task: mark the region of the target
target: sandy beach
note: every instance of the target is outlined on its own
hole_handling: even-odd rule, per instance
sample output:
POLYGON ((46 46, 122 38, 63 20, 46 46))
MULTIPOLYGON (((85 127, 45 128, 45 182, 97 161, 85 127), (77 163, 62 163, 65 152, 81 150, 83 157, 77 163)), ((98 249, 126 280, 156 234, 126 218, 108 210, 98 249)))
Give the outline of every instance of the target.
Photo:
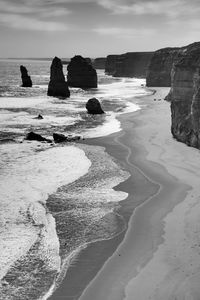
POLYGON ((105 147, 107 153, 116 159, 131 175, 128 179, 115 188, 129 193, 128 199, 121 202, 120 214, 124 217, 128 224, 127 230, 110 240, 93 243, 83 250, 77 258, 61 286, 50 299, 110 300, 154 299, 181 299, 195 300, 200 298, 198 287, 200 264, 200 245, 198 236, 200 227, 199 217, 200 213, 199 198, 199 172, 200 155, 198 150, 189 147, 173 139, 170 130, 171 119, 170 104, 162 99, 168 94, 168 88, 157 88, 155 94, 137 99, 142 108, 140 111, 120 116, 120 120, 122 124, 122 131, 104 138, 92 139, 88 143, 105 147))

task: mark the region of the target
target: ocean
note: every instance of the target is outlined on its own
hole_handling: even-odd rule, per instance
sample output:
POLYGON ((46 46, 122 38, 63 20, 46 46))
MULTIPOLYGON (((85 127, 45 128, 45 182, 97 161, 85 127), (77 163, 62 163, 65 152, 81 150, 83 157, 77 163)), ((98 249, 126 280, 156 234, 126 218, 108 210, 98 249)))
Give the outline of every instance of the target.
MULTIPOLYGON (((99 240, 109 239, 122 231, 125 225, 122 217, 116 213, 120 201, 125 200, 128 194, 112 189, 117 185, 127 179, 129 175, 113 158, 108 155, 103 147, 87 145, 87 139, 100 137, 112 134, 121 130, 121 126, 117 117, 121 114, 135 111, 141 108, 136 97, 149 93, 144 89, 145 80, 133 78, 114 78, 104 74, 104 70, 97 70, 98 76, 98 88, 86 90, 71 88, 71 98, 63 100, 47 96, 47 88, 49 80, 50 62, 46 61, 21 60, 0 60, 0 254, 0 299, 9 300, 41 300, 48 299, 55 289, 61 284, 74 255, 89 243, 99 240), (53 132, 80 135, 85 139, 86 143, 75 143, 51 144, 24 140, 25 135, 32 130, 51 140, 53 132), (98 98, 105 112, 103 115, 88 115, 85 108, 87 100, 93 97, 98 98), (19 67, 22 63, 26 67, 33 82, 33 88, 20 88, 21 82, 19 67), (40 113, 44 118, 40 120, 36 118, 40 113)), ((66 65, 63 71, 66 75, 66 65)))

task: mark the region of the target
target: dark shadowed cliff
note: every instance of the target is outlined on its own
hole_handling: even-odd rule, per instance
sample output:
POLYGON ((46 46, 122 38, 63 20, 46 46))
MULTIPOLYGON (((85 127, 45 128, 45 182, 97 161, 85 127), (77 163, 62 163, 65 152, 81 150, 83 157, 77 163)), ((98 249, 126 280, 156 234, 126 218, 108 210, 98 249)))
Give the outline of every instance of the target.
POLYGON ((174 137, 178 140, 185 143, 190 146, 200 149, 200 42, 185 47, 178 62, 174 66, 172 72, 172 84, 170 93, 171 107, 172 121, 171 130, 174 137))
POLYGON ((147 74, 146 83, 148 87, 167 87, 171 86, 171 72, 173 65, 177 60, 179 55, 179 52, 181 52, 182 48, 164 48, 154 52, 154 54, 151 59, 148 69, 147 74))
POLYGON ((131 52, 120 55, 111 55, 107 56, 105 70, 106 74, 112 75, 115 77, 132 77, 145 78, 148 66, 153 54, 153 52, 131 52))
POLYGON ((95 58, 93 62, 93 65, 95 69, 105 69, 106 58, 104 57, 98 57, 100 58, 95 58))

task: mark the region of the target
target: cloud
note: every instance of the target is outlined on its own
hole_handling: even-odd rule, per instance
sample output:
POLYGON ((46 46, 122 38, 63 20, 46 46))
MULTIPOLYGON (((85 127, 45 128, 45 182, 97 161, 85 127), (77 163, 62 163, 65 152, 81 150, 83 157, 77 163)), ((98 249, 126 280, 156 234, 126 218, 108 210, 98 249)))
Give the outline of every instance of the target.
POLYGON ((27 18, 27 17, 14 14, 4 14, 0 13, 0 24, 9 27, 16 29, 28 30, 43 31, 53 32, 58 31, 63 31, 67 30, 67 26, 64 24, 56 22, 50 21, 43 21, 32 18, 27 18))
POLYGON ((155 30, 147 28, 148 29, 143 28, 139 28, 135 29, 131 28, 110 27, 97 27, 99 28, 95 28, 93 31, 101 35, 108 36, 113 36, 119 38, 130 38, 143 36, 147 36, 151 35, 155 33, 155 30))
POLYGON ((98 0, 98 4, 109 10, 114 14, 123 14, 146 15, 165 15, 169 17, 176 17, 181 15, 196 14, 200 12, 200 7, 199 0, 189 0, 191 1, 185 0, 145 0, 98 0))

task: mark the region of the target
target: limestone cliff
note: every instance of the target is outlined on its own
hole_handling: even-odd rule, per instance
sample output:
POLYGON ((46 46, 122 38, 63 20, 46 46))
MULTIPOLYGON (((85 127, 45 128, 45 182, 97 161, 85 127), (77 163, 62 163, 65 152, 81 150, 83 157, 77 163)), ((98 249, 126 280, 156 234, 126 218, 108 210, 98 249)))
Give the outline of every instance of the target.
POLYGON ((173 65, 177 60, 180 52, 182 48, 164 48, 154 52, 154 54, 151 59, 147 72, 146 83, 148 87, 170 87, 171 85, 171 72, 173 65))
POLYGON ((111 55, 107 56, 106 60, 105 69, 105 73, 109 75, 113 75, 115 77, 132 77, 145 78, 149 63, 153 54, 153 52, 130 52, 125 54, 117 55, 111 55))
POLYGON ((113 75, 115 77, 129 77, 146 78, 147 69, 153 54, 153 52, 129 52, 131 53, 126 53, 118 57, 115 68, 115 71, 113 75))
POLYGON ((105 69, 105 65, 106 59, 105 57, 98 57, 100 58, 95 58, 93 64, 94 68, 97 69, 105 69))
POLYGON ((183 49, 181 56, 174 66, 172 70, 172 84, 170 93, 171 105, 171 113, 172 121, 171 130, 174 137, 178 140, 185 143, 190 146, 200 149, 200 42, 189 45, 183 49))

